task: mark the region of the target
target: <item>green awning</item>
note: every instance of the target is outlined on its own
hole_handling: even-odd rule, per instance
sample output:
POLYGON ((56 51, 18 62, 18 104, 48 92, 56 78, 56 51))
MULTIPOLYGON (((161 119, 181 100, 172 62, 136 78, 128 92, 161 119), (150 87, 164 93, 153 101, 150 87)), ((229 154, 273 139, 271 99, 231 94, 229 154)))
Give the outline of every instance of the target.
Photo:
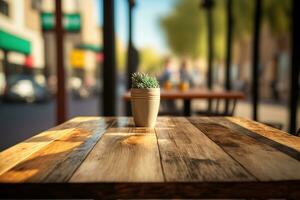
POLYGON ((70 31, 80 31, 81 25, 81 19, 80 15, 75 13, 76 14, 64 14, 64 19, 65 21, 64 26, 65 30, 70 31))
POLYGON ((42 29, 45 30, 50 30, 54 29, 55 20, 54 17, 53 13, 41 13, 41 17, 42 29))
MULTIPOLYGON (((81 27, 81 18, 79 13, 71 13, 69 14, 64 14, 63 17, 63 24, 64 28, 66 31, 75 32, 80 31, 81 27)), ((41 17, 42 29, 46 31, 49 31, 54 29, 55 25, 55 17, 54 13, 44 12, 42 14, 41 12, 41 17)))
POLYGON ((7 51, 13 51, 26 54, 30 54, 31 50, 31 43, 27 40, 4 31, 0 29, 0 49, 7 51))
POLYGON ((102 47, 96 45, 90 44, 80 44, 78 48, 82 49, 89 50, 93 51, 98 52, 102 51, 102 47))

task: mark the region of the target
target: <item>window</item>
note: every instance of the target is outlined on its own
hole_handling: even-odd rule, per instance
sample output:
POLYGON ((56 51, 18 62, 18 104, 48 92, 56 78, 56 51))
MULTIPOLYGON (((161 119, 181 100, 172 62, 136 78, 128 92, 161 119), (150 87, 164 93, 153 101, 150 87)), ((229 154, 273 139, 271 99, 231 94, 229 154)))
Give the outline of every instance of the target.
POLYGON ((33 10, 39 11, 41 7, 41 1, 39 0, 32 0, 31 2, 31 6, 33 10))
POLYGON ((7 1, 5 0, 0 0, 0 13, 6 16, 9 16, 9 5, 7 1))

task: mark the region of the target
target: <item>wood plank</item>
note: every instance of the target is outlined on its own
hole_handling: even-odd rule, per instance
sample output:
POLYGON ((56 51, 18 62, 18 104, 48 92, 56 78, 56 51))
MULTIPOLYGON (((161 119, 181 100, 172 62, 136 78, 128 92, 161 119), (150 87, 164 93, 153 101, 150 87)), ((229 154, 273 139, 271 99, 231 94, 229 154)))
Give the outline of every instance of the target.
POLYGON ((43 181, 44 182, 64 182, 70 179, 70 178, 75 171, 80 165, 98 141, 107 128, 113 126, 118 126, 116 119, 111 117, 111 118, 105 117, 107 118, 99 118, 94 121, 95 123, 91 122, 82 124, 81 131, 90 131, 90 135, 85 142, 78 147, 71 154, 66 156, 65 160, 64 160, 57 165, 56 166, 43 181))
MULTIPOLYGON (((300 152, 295 149, 290 147, 271 139, 272 138, 278 139, 277 138, 272 132, 263 132, 262 130, 262 134, 260 134, 254 131, 248 129, 232 121, 227 118, 222 118, 218 117, 213 119, 217 119, 219 123, 229 128, 253 138, 260 142, 270 146, 290 156, 299 161, 300 161, 300 152), (266 135, 267 137, 263 136, 266 135)), ((291 142, 291 143, 295 144, 294 141, 291 141, 292 138, 285 138, 285 135, 279 135, 280 140, 281 138, 287 143, 291 142)), ((255 122, 255 124, 261 125, 260 124, 260 123, 255 122)), ((252 126, 255 130, 253 123, 252 126)), ((249 123, 251 122, 249 119, 249 123)), ((294 137, 298 139, 298 138, 294 136, 294 137)), ((300 144, 300 139, 299 142, 300 144)))
POLYGON ((131 118, 129 122, 122 127, 108 129, 86 159, 74 174, 70 181, 73 182, 131 182, 156 182, 163 181, 163 177, 158 149, 156 136, 153 128, 143 128, 133 127, 133 121, 131 118))
POLYGON ((225 117, 229 120, 241 126, 265 137, 287 146, 296 150, 300 153, 300 137, 295 136, 288 133, 260 123, 243 118, 239 117, 225 117))
POLYGON ((20 143, 8 149, 1 152, 0 155, 0 175, 2 174, 20 162, 24 160, 34 153, 38 151, 51 143, 56 140, 70 133, 71 132, 82 122, 83 118, 79 117, 77 117, 62 124, 56 127, 50 129, 39 134, 20 143))
POLYGON ((58 182, 65 181, 72 175, 74 171, 81 163, 91 149, 96 143, 104 131, 106 127, 110 125, 112 121, 111 119, 105 120, 104 118, 94 117, 84 117, 76 119, 79 124, 66 135, 54 141, 44 148, 36 152, 0 176, 0 182, 58 182))
POLYGON ((187 119, 182 117, 176 118, 167 118, 159 118, 158 123, 155 129, 156 131, 164 174, 167 181, 222 181, 255 181, 255 178, 248 173, 240 164, 235 161, 216 144, 207 137, 198 129, 190 123, 187 119))
POLYGON ((262 181, 296 180, 300 180, 300 162, 268 145, 262 143, 253 138, 248 136, 243 133, 239 132, 221 124, 217 118, 193 117, 188 120, 204 133, 212 140, 224 149, 227 153, 244 166, 249 172, 262 181))

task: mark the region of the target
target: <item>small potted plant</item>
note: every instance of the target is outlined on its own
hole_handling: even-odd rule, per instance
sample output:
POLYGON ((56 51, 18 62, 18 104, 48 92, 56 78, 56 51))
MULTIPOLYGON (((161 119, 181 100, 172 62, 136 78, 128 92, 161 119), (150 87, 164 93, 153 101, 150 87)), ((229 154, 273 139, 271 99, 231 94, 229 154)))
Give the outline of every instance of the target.
POLYGON ((136 126, 145 127, 154 127, 158 113, 159 109, 160 101, 160 91, 159 84, 156 78, 143 73, 135 72, 137 73, 133 73, 131 78, 132 80, 131 98, 132 112, 134 120, 136 126))

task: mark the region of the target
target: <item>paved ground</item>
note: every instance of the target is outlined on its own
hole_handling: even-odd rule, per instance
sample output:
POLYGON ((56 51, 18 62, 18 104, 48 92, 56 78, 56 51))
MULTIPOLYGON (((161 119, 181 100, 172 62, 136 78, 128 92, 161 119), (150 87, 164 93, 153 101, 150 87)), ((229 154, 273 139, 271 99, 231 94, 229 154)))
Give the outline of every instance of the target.
MULTIPOLYGON (((283 126, 283 130, 286 131, 288 130, 288 123, 289 113, 288 106, 286 105, 282 105, 266 103, 261 103, 259 104, 258 113, 258 117, 260 122, 281 124, 283 126)), ((246 101, 241 101, 243 102, 238 102, 236 107, 235 114, 233 115, 248 118, 252 119, 252 107, 251 103, 246 101)), ((194 109, 201 109, 206 108, 206 102, 204 101, 194 101, 192 107, 194 109)), ((300 106, 298 106, 298 118, 297 116, 298 122, 298 127, 300 127, 300 106)))
MULTIPOLYGON (((259 115, 259 121, 269 123, 281 123, 283 126, 283 130, 286 131, 288 130, 289 122, 289 110, 288 105, 277 105, 264 103, 260 103, 259 106, 258 117, 259 115)), ((248 102, 239 102, 235 114, 236 116, 240 116, 248 118, 251 118, 252 114, 252 107, 250 103, 248 102)), ((300 125, 300 106, 298 106, 297 115, 297 126, 299 129, 300 125)))
MULTIPOLYGON (((16 104, 0 103, 0 151, 19 142, 32 136, 55 125, 55 111, 54 102, 52 101, 47 103, 41 104, 16 104)), ((69 110, 69 114, 68 119, 78 115, 82 116, 89 115, 98 115, 99 112, 98 107, 98 100, 95 98, 90 98, 92 99, 76 100, 70 99, 69 110)))
MULTIPOLYGON (((55 113, 54 101, 44 104, 8 104, 0 103, 0 151, 5 149, 34 135, 55 125, 55 113)), ((259 112, 260 120, 266 122, 272 122, 284 124, 284 130, 287 130, 288 116, 288 110, 286 106, 273 105, 267 104, 260 104, 259 112)), ((99 103, 97 98, 89 98, 91 99, 77 100, 71 99, 69 105, 69 114, 68 118, 71 118, 75 116, 99 115, 99 103)), ((236 109, 235 115, 244 117, 251 118, 251 105, 247 102, 239 102, 236 109)), ((194 101, 192 105, 194 110, 201 107, 205 106, 205 101, 194 101)), ((298 117, 298 127, 300 127, 300 108, 299 106, 298 117)), ((118 113, 121 114, 122 104, 118 104, 118 113)))

